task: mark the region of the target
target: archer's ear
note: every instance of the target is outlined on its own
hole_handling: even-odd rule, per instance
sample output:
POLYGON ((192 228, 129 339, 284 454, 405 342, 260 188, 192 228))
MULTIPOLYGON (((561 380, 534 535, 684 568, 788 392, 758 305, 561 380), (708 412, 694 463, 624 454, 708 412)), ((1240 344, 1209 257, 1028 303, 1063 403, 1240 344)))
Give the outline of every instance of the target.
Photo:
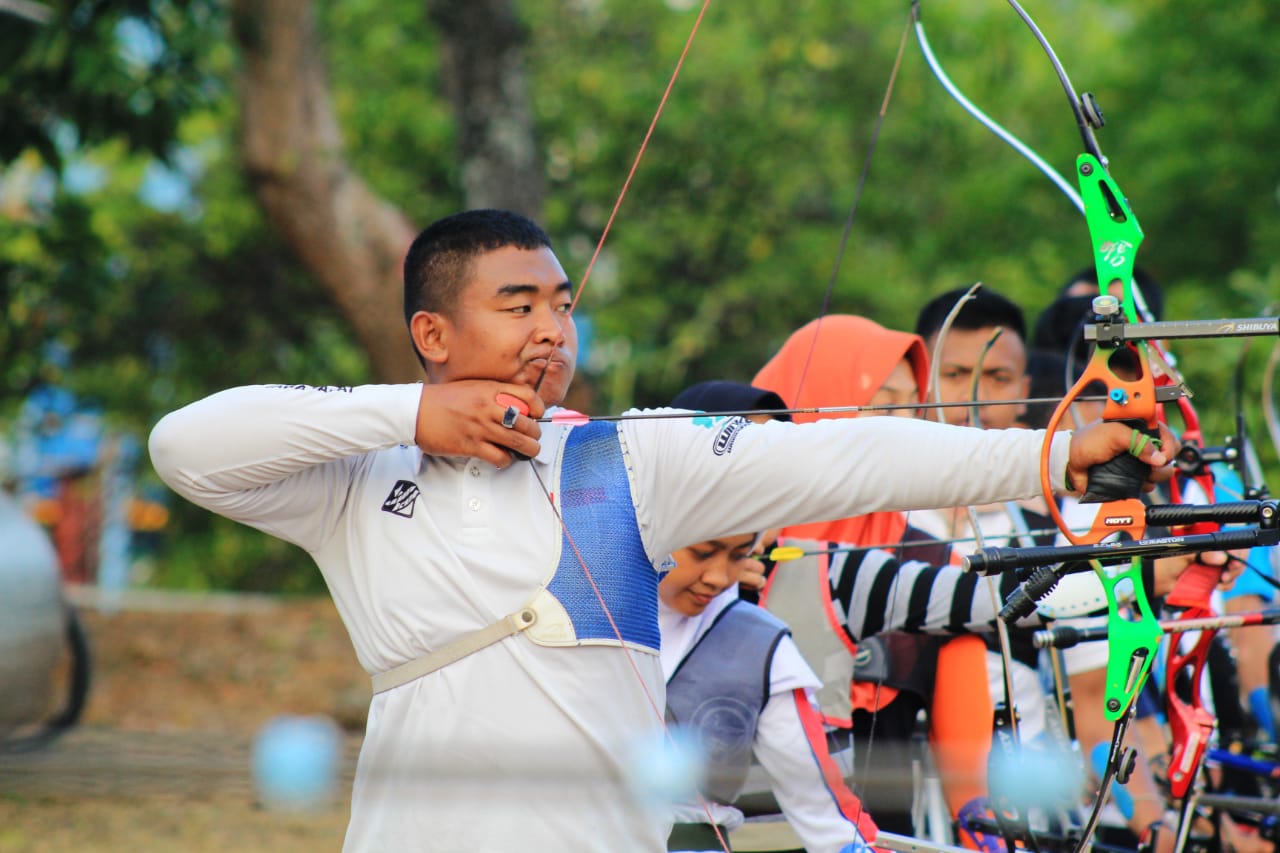
POLYGON ((444 315, 436 312, 418 311, 411 318, 409 326, 412 340, 416 350, 429 363, 442 364, 448 360, 449 322, 444 315))

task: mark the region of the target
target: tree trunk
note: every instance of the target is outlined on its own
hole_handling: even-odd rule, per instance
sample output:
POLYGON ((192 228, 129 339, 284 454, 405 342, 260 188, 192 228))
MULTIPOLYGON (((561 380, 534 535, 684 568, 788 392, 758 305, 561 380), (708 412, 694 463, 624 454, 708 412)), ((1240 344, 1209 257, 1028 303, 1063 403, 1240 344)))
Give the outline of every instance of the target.
POLYGON ((295 254, 329 292, 353 328, 357 339, 369 354, 373 370, 380 381, 409 381, 422 377, 404 324, 402 308, 402 262, 416 229, 400 211, 377 196, 351 170, 343 152, 310 0, 233 0, 233 30, 243 58, 240 80, 242 166, 269 220, 295 254))
MULTIPOLYGON (((232 0, 233 31, 243 58, 240 80, 242 164, 260 204, 289 247, 326 288, 352 326, 380 381, 406 381, 422 376, 403 321, 402 263, 416 230, 401 211, 379 198, 353 173, 343 151, 311 0, 232 0)), ((443 30, 443 75, 459 124, 466 206, 508 208, 537 219, 542 212, 542 171, 527 103, 523 59, 524 33, 509 0, 428 0, 429 16, 443 30)))
POLYGON ((428 15, 443 35, 442 77, 458 123, 463 184, 467 208, 496 207, 516 211, 538 221, 541 216, 544 190, 543 171, 528 102, 523 48, 527 35, 509 0, 426 0, 428 15))

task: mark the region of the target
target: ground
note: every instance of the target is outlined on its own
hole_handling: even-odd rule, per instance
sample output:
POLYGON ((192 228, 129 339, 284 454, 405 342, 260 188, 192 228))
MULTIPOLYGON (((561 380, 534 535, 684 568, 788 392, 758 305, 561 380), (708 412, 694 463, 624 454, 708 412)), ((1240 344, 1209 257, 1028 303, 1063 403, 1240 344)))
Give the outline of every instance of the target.
POLYGON ((112 616, 93 605, 79 608, 93 648, 93 683, 82 723, 52 745, 28 754, 0 754, 0 853, 15 851, 304 851, 340 849, 346 821, 351 779, 370 689, 330 601, 166 596, 133 599, 112 616), (271 811, 257 803, 250 764, 252 738, 266 722, 281 714, 327 715, 345 728, 344 756, 333 801, 306 813, 271 811))

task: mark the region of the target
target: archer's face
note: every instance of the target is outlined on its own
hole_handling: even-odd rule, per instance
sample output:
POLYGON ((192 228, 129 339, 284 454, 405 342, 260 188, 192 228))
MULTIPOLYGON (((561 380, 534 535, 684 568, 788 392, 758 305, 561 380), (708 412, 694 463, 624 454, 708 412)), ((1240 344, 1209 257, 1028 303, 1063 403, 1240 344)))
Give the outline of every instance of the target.
POLYGON ((561 403, 574 375, 577 351, 576 329, 570 314, 571 286, 557 258, 549 248, 529 250, 505 246, 475 258, 469 278, 452 313, 432 316, 439 329, 436 348, 423 348, 432 381, 454 381, 464 379, 488 379, 533 387, 541 380, 539 395, 548 406, 561 403))
POLYGON ((868 401, 869 405, 882 406, 900 406, 901 408, 890 410, 861 413, 860 416, 890 415, 900 417, 918 417, 919 409, 916 405, 920 400, 920 393, 911 362, 904 357, 894 368, 884 382, 871 397, 868 401))
POLYGON ((718 594, 737 582, 748 563, 754 559, 748 555, 755 540, 755 534, 741 534, 711 540, 677 550, 672 556, 676 563, 659 584, 659 595, 670 608, 686 616, 695 616, 701 613, 718 594))
MULTIPOLYGON (((1009 400, 1025 398, 1029 390, 1030 379, 1026 372, 1027 355, 1024 343, 1012 332, 1003 333, 983 358, 982 352, 995 329, 991 327, 971 330, 952 329, 947 333, 939 358, 938 384, 942 402, 965 402, 974 398, 974 372, 980 367, 981 372, 977 387, 977 400, 1009 400)), ((1005 428, 1013 426, 1026 407, 1020 405, 984 406, 979 409, 980 425, 985 428, 1005 428)), ((969 422, 969 411, 967 407, 945 409, 947 423, 962 424, 969 422)))

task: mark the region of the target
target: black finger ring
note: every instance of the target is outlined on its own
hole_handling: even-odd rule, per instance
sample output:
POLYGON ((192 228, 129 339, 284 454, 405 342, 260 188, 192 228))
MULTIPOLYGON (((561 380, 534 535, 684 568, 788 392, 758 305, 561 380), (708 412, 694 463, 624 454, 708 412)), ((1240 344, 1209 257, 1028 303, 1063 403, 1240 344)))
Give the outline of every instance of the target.
POLYGON ((514 429, 519 413, 518 409, 514 406, 509 406, 505 409, 501 423, 503 427, 510 429, 514 429))

